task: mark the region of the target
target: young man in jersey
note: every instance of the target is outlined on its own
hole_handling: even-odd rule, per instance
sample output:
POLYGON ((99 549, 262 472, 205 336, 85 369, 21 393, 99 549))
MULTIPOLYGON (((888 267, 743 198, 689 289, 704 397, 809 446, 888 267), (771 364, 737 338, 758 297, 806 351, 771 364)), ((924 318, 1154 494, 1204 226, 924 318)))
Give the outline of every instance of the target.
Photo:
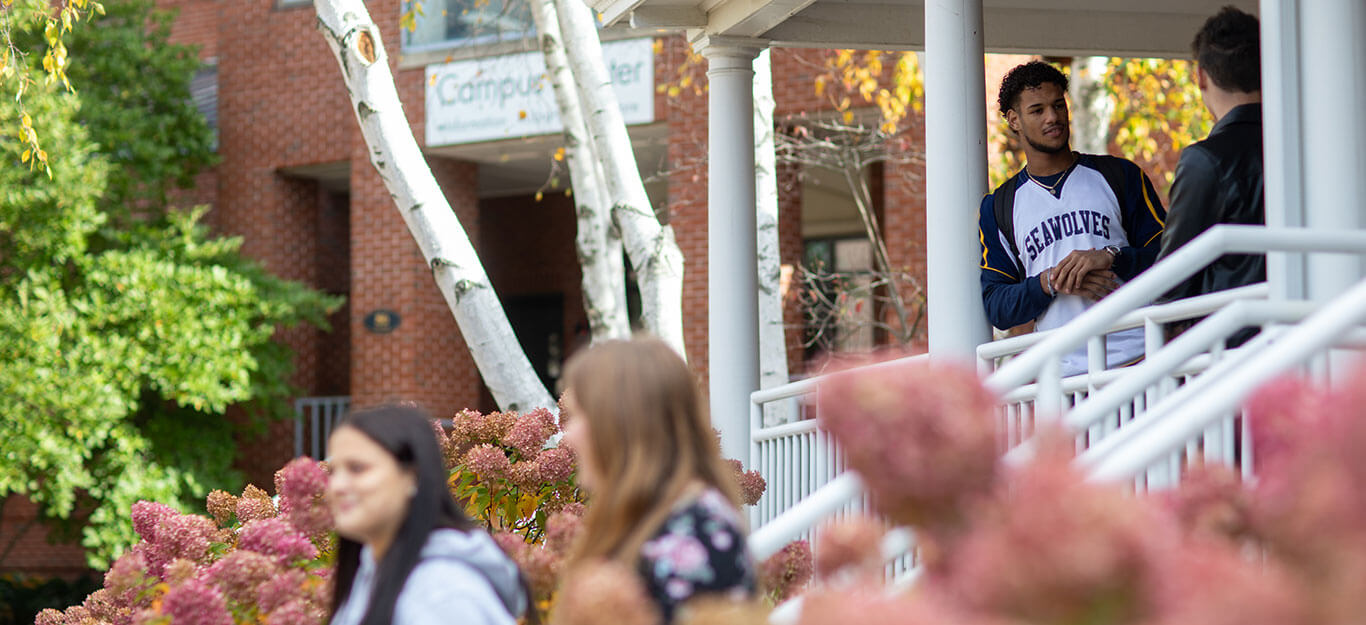
MULTIPOLYGON (((1217 223, 1261 225, 1265 224, 1259 30, 1258 18, 1230 6, 1208 19, 1193 41, 1197 80, 1205 106, 1216 121, 1207 138, 1183 149, 1171 190, 1170 220, 1161 240, 1159 259, 1166 257, 1217 223)), ((1225 255, 1168 293, 1167 299, 1178 299, 1266 281, 1265 255, 1225 255)), ((1229 346, 1240 345, 1256 333, 1249 327, 1230 337, 1229 346)))
MULTIPOLYGON (((1035 61, 1015 67, 1003 78, 998 97, 999 108, 1013 132, 1023 140, 1027 166, 982 201, 978 228, 982 247, 980 280, 985 311, 992 325, 1003 330, 1035 320, 1036 331, 1058 328, 1152 264, 1158 253, 1166 216, 1147 176, 1131 161, 1105 155, 1080 154, 1071 150, 1066 77, 1050 64, 1035 61)), ((1142 329, 1114 333, 1107 336, 1107 367, 1122 366, 1143 357, 1142 329)), ((1063 358, 1064 376, 1086 371, 1086 356, 1084 348, 1063 358)))

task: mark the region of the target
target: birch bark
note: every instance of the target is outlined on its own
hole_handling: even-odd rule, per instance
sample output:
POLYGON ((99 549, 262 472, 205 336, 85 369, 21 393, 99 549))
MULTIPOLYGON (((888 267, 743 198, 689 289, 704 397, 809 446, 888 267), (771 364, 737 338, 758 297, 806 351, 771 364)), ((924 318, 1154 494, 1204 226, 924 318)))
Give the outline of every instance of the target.
POLYGON ((482 377, 501 409, 524 411, 539 407, 554 410, 557 406, 536 375, 519 344, 472 245, 429 169, 403 112, 378 29, 361 0, 314 0, 319 28, 337 59, 373 165, 379 174, 421 250, 469 348, 482 377))
POLYGON ((577 220, 576 244, 582 275, 581 281, 585 312, 588 318, 594 342, 610 339, 629 338, 631 332, 627 312, 623 247, 619 232, 613 226, 600 164, 589 136, 578 97, 574 92, 575 80, 568 63, 554 0, 531 0, 532 12, 540 38, 540 45, 564 128, 565 159, 570 173, 577 220))
MULTIPOLYGON (((769 388, 789 382, 781 288, 781 260, 778 221, 778 198, 776 153, 773 116, 775 108, 769 49, 763 49, 754 62, 754 115, 757 212, 756 216, 757 238, 758 296, 760 359, 760 388, 769 388)), ((780 401, 767 404, 764 410, 765 426, 789 422, 794 419, 793 401, 780 401)))
POLYGON ((636 274, 642 302, 642 321, 646 329, 672 346, 682 357, 686 358, 682 324, 683 257, 670 225, 662 225, 649 203, 603 56, 594 18, 589 8, 580 0, 554 0, 570 68, 577 82, 578 92, 597 159, 603 166, 604 182, 610 196, 612 216, 636 274))

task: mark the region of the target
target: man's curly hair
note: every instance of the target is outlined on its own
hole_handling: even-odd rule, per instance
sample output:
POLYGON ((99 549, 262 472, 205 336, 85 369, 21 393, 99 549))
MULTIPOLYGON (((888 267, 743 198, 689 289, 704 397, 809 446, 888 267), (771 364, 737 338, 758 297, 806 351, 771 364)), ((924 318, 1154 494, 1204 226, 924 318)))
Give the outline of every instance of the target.
POLYGON ((1065 92, 1068 88, 1068 79, 1053 65, 1040 61, 1032 61, 1015 67, 1006 74, 1002 81, 998 96, 998 105, 1000 113, 1004 116, 1008 110, 1012 109, 1018 104, 1019 96, 1024 90, 1038 87, 1045 83, 1052 83, 1057 85, 1065 92))

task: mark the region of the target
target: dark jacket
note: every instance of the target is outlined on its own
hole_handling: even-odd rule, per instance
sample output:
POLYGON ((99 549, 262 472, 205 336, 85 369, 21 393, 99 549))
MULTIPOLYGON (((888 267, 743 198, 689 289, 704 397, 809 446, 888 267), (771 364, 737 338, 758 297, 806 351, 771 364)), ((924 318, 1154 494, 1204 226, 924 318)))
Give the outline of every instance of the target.
MULTIPOLYGON (((1265 224, 1262 117, 1260 104, 1246 104, 1231 109, 1213 128, 1207 138, 1182 150, 1171 190, 1166 226, 1161 242, 1160 261, 1216 224, 1240 224, 1261 225, 1265 224)), ((1266 281, 1265 255, 1225 255, 1170 291, 1165 299, 1179 299, 1266 281)))

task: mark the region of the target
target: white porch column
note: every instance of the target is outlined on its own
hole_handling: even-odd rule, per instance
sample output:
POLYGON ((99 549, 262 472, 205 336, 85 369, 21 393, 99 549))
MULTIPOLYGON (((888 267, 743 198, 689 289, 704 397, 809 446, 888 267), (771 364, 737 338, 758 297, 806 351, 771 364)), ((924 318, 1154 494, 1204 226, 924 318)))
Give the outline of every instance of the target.
MULTIPOLYGON (((1363 226, 1362 212, 1366 195, 1366 123, 1362 119, 1366 106, 1366 5, 1359 0, 1315 0, 1299 3, 1301 93, 1305 222, 1309 227, 1357 230, 1363 226)), ((1334 297, 1362 278, 1362 262, 1357 256, 1319 256, 1309 257, 1307 264, 1307 295, 1316 300, 1334 297)))
POLYGON ((708 352, 710 404, 712 425, 721 431, 722 455, 749 463, 749 395, 759 388, 759 358, 755 157, 754 140, 753 61, 766 44, 757 40, 704 36, 693 42, 696 50, 708 59, 709 98, 708 121, 708 352))
MULTIPOLYGON (((1266 224, 1271 227, 1301 227, 1305 224, 1302 165, 1304 142, 1301 127, 1298 13, 1299 0, 1261 0, 1260 7, 1264 153, 1264 189, 1266 224)), ((1304 254, 1273 251, 1267 258, 1267 277, 1273 299, 1301 299, 1305 294, 1304 254)))
POLYGON ((935 358, 949 358, 972 362, 977 345, 991 338, 980 297, 979 276, 980 252, 977 225, 979 203, 987 189, 986 162, 986 125, 982 0, 932 0, 925 2, 925 89, 926 105, 927 269, 930 354, 935 358))

